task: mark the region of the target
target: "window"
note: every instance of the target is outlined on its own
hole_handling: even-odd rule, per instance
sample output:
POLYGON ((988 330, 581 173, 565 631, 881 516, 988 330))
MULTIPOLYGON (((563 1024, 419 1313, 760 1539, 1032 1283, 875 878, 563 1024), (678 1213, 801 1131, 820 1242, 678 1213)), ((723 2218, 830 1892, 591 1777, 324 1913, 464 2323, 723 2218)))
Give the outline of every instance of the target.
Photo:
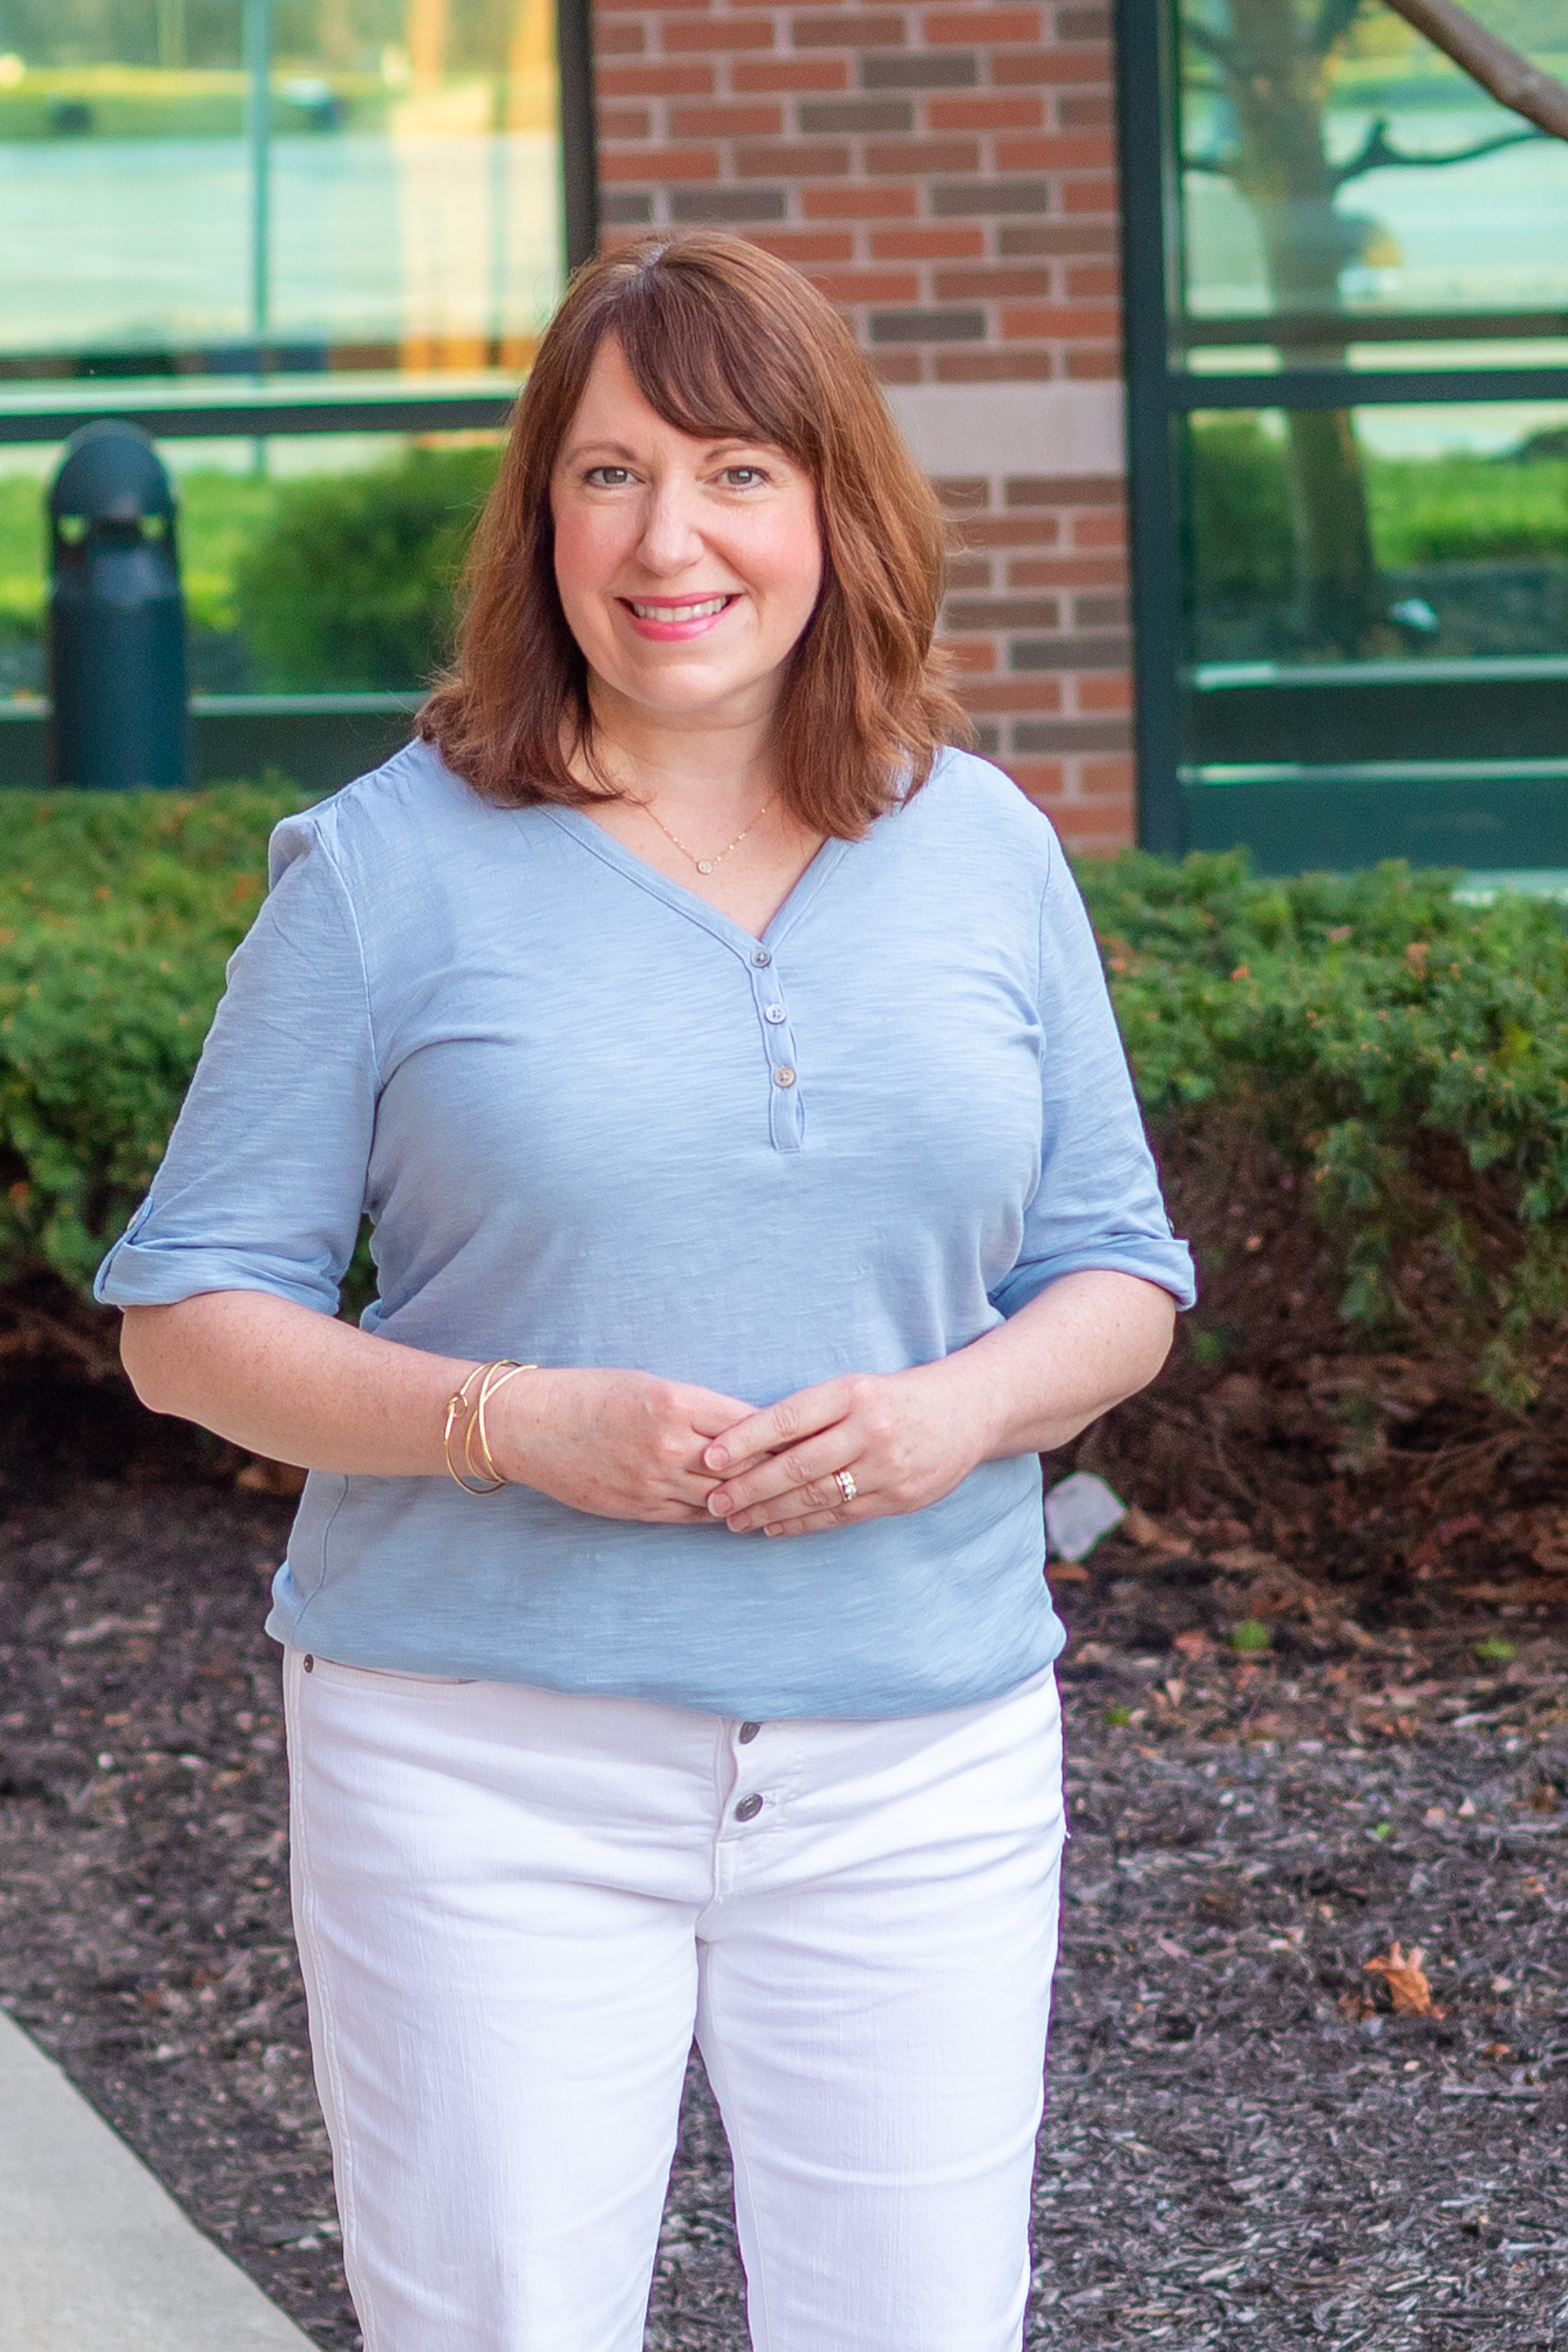
MULTIPOLYGON (((1264 868, 1342 867, 1390 854, 1489 870, 1568 866, 1568 149, 1506 110, 1378 0, 1128 0, 1122 22, 1141 783, 1145 838, 1162 848, 1251 846, 1264 868)), ((1568 17, 1555 0, 1474 0, 1486 25, 1552 73, 1568 72, 1568 17)))
POLYGON ((179 488, 199 766, 218 774, 275 764, 314 783, 338 781, 396 733, 440 654, 440 612, 457 545, 494 465, 493 440, 572 264, 596 241, 586 0, 9 0, 0 3, 0 781, 31 782, 43 774, 44 487, 73 427, 97 414, 130 416, 157 437, 179 488), (294 534, 284 552, 299 570, 318 548, 344 605, 291 637, 250 555, 282 516, 294 534), (383 613, 368 570, 371 507, 388 543, 414 550, 415 585, 383 583, 383 613))
POLYGON ((0 205, 8 227, 0 256, 0 381, 7 389, 77 379, 352 373, 360 377, 517 374, 560 293, 564 258, 561 109, 552 0, 0 0, 0 205))

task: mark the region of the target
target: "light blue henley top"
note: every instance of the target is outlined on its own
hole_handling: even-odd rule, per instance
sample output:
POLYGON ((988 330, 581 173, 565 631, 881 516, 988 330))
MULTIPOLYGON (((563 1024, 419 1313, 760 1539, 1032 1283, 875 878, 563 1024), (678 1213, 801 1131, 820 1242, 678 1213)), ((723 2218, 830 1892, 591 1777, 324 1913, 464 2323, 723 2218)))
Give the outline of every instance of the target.
MULTIPOLYGON (((576 810, 487 804, 419 744, 275 832, 270 896, 230 966, 227 989, 154 1187, 99 1272, 98 1296, 121 1307, 253 1289, 333 1313, 363 1214, 373 1220, 380 1289, 364 1326, 396 1343, 472 1358, 643 1368, 763 1404, 843 1371, 893 1372, 960 1349, 1071 1270, 1119 1269, 1193 1299, 1191 1259, 1166 1218, 1086 916, 1052 829, 1003 774, 966 754, 946 754, 927 787, 853 843, 828 842, 759 940, 650 868, 576 810)), ((474 1501, 446 1479, 311 1474, 276 1587, 270 1632, 339 1661, 640 1697, 736 1716, 889 1717, 998 1696, 1051 1660, 1063 1640, 1044 1582, 1040 1463, 1031 1455, 988 1463, 923 1512, 787 1540, 592 1518, 521 1485, 474 1501)))

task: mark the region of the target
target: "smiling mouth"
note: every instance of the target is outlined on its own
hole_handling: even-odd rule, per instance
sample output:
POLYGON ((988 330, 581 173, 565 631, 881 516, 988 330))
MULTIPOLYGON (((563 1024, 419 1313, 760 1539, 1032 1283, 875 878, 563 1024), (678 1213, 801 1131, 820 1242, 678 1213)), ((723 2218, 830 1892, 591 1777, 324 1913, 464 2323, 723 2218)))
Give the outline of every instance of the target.
POLYGON ((732 593, 723 593, 709 598, 675 602, 655 602, 624 599, 635 617, 649 622, 669 624, 716 616, 736 600, 732 593))

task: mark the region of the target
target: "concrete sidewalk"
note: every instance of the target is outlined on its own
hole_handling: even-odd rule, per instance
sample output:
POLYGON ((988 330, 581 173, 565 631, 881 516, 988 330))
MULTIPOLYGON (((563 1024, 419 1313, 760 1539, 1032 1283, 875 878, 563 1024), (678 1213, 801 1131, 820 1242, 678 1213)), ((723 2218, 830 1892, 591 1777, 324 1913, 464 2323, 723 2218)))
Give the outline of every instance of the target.
POLYGON ((4 2352, 313 2352, 309 2341, 222 2252, 194 2228, 149 2171, 10 2019, 0 2013, 0 2345, 4 2352))

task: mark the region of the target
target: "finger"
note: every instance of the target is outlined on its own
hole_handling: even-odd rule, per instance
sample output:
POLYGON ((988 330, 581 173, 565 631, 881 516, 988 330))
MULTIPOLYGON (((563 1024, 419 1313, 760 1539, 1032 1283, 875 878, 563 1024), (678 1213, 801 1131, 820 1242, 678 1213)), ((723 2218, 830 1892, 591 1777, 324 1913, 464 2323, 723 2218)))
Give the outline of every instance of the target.
POLYGON ((751 1470, 729 1475, 708 1497, 708 1507, 716 1516, 730 1518, 736 1511, 753 1511, 800 1488, 820 1489, 820 1507, 831 1507, 834 1495, 830 1482, 851 1449, 843 1424, 824 1435, 782 1454, 772 1456, 751 1470))
POLYGON ((781 1539, 836 1529, 864 1518, 873 1518, 880 1515, 873 1509, 863 1513, 858 1503, 853 1506, 841 1506, 835 1510, 808 1513, 799 1517, 769 1519, 760 1530, 767 1538, 781 1539))
MULTIPOLYGON (((847 1504, 833 1478, 812 1480, 726 1517, 728 1524, 734 1532, 744 1533, 762 1526, 806 1517, 832 1516, 836 1523, 848 1516, 853 1506, 847 1504)), ((857 1489, 856 1501, 863 1499, 857 1489)), ((712 1497, 708 1508, 713 1509, 712 1497)))
POLYGON ((758 1408, 748 1403, 700 1388, 682 1386, 679 1396, 680 1409, 688 1415, 694 1434, 701 1444, 757 1416, 758 1408))
POLYGON ((850 1401, 845 1382, 833 1381, 794 1393, 763 1411, 751 1413, 725 1430, 704 1454, 704 1465, 720 1475, 757 1456, 774 1455, 836 1424, 846 1416, 850 1401))

